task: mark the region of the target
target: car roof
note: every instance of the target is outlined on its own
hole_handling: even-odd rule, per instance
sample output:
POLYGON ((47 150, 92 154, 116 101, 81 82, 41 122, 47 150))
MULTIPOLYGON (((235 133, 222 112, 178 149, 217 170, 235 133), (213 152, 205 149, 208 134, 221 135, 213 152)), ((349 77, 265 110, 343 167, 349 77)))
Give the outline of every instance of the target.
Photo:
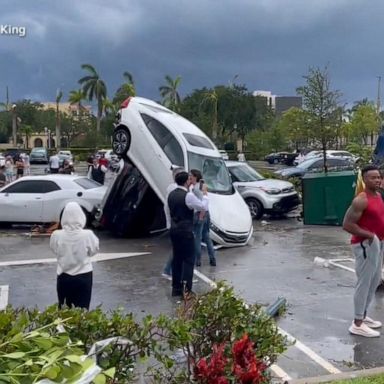
POLYGON ((239 165, 247 165, 247 163, 243 162, 236 161, 230 160, 226 161, 225 160, 225 164, 229 167, 239 165))
POLYGON ((29 180, 41 180, 58 181, 63 180, 68 181, 73 181, 80 178, 87 178, 84 176, 75 175, 59 174, 46 174, 48 175, 43 175, 25 176, 18 180, 22 181, 29 180))

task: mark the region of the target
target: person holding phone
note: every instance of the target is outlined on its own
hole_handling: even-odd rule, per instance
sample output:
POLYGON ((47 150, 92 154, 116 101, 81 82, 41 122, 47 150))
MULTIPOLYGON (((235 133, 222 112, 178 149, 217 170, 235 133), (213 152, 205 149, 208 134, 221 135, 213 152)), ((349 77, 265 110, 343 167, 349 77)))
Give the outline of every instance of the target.
MULTIPOLYGON (((195 260, 195 264, 197 267, 201 266, 201 245, 203 241, 206 244, 209 258, 210 266, 216 266, 215 250, 211 238, 210 240, 209 231, 210 219, 208 206, 207 209, 203 211, 195 211, 194 216, 195 251, 196 255, 195 260)), ((197 197, 201 200, 202 198, 202 191, 206 188, 205 182, 200 171, 196 169, 192 169, 190 172, 191 176, 191 183, 193 186, 193 191, 197 197)), ((209 199, 208 202, 209 205, 209 199)))

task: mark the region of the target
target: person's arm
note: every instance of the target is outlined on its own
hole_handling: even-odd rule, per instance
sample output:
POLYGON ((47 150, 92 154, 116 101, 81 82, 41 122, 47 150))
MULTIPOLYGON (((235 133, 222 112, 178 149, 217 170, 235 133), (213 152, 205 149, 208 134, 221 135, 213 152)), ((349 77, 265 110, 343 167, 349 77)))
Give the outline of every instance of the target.
POLYGON ((92 173, 93 165, 89 166, 89 167, 87 175, 87 178, 92 180, 93 179, 92 177, 92 173))
POLYGON ((203 191, 203 196, 202 200, 196 197, 196 195, 192 192, 188 192, 186 196, 186 204, 188 208, 193 209, 197 211, 207 211, 208 209, 208 200, 206 187, 203 191))
POLYGON ((360 227, 357 223, 361 217, 364 211, 367 207, 368 203, 367 197, 364 195, 358 195, 353 201, 351 205, 347 211, 344 218, 343 225, 343 229, 353 235, 371 240, 373 240, 375 234, 371 232, 360 227))

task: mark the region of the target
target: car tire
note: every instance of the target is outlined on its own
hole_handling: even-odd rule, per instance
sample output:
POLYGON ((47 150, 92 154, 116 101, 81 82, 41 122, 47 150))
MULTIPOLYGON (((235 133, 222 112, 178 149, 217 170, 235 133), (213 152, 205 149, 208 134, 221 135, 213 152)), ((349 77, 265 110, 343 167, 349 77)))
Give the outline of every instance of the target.
POLYGON ((273 162, 273 164, 278 164, 279 162, 279 160, 278 159, 274 159, 273 162))
POLYGON ((254 198, 246 198, 245 201, 250 211, 252 219, 259 219, 263 216, 264 210, 264 209, 260 201, 254 198))
POLYGON ((126 157, 131 143, 131 135, 128 129, 120 126, 116 128, 113 134, 112 148, 115 154, 119 156, 126 157))

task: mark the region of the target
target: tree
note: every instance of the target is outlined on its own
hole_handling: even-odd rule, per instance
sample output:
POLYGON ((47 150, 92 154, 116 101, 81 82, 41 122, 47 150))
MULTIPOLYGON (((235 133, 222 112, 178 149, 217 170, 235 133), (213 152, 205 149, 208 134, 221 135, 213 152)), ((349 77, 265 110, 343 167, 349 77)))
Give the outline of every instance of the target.
POLYGON ((313 138, 321 143, 324 161, 324 169, 327 173, 326 151, 329 144, 334 141, 337 134, 337 130, 340 125, 339 100, 341 92, 331 90, 330 78, 328 68, 322 69, 310 67, 308 75, 303 76, 307 84, 297 88, 297 93, 302 95, 304 108, 310 115, 310 128, 313 138))
POLYGON ((202 107, 204 104, 208 104, 211 106, 212 116, 212 128, 211 135, 212 133, 212 138, 214 141, 217 139, 218 125, 218 96, 215 89, 213 89, 206 92, 205 93, 202 100, 201 105, 202 107))
POLYGON ((291 142, 297 151, 302 146, 307 146, 308 142, 310 119, 310 114, 306 111, 300 108, 293 107, 283 113, 281 117, 278 122, 278 126, 284 134, 291 142))
POLYGON ((351 141, 358 143, 364 143, 366 146, 368 143, 368 138, 373 132, 377 131, 379 124, 379 120, 377 114, 376 107, 372 104, 362 104, 358 106, 353 112, 349 127, 349 132, 351 141))
POLYGON ((61 124, 59 106, 60 102, 63 96, 63 92, 59 89, 57 90, 56 99, 56 144, 56 149, 59 149, 61 145, 61 124))
POLYGON ((99 75, 93 66, 89 64, 84 64, 80 67, 89 73, 85 76, 79 80, 79 84, 82 85, 82 90, 90 102, 94 99, 97 101, 97 119, 96 124, 98 134, 100 130, 100 121, 102 116, 103 108, 103 101, 107 96, 107 88, 105 82, 101 79, 99 75))
POLYGON ((166 84, 159 87, 159 91, 163 99, 163 104, 167 107, 176 112, 179 110, 179 106, 181 99, 178 89, 180 85, 181 81, 180 75, 173 79, 167 74, 165 77, 166 84))
POLYGON ((135 96, 136 94, 136 90, 133 78, 133 76, 127 71, 123 73, 123 77, 125 81, 117 90, 113 99, 113 103, 117 105, 119 105, 126 99, 131 96, 135 96))
POLYGON ((69 97, 68 100, 71 106, 72 105, 77 105, 79 113, 82 108, 82 102, 86 97, 82 89, 77 89, 79 90, 74 90, 70 91, 69 97))
POLYGON ((23 123, 20 129, 20 132, 25 135, 25 148, 28 149, 29 147, 29 139, 30 137, 33 133, 33 129, 30 125, 24 124, 23 123))

